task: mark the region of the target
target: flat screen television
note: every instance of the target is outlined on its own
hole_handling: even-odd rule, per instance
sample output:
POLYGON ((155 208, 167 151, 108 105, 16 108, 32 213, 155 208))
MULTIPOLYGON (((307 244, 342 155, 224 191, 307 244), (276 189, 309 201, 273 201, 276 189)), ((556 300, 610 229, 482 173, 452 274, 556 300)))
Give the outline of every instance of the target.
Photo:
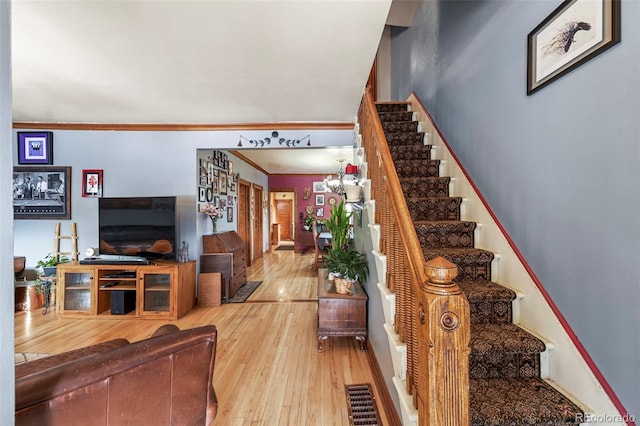
POLYGON ((99 254, 108 254, 140 256, 150 259, 174 259, 176 255, 176 226, 177 220, 176 199, 175 195, 165 197, 139 197, 99 198, 99 254))

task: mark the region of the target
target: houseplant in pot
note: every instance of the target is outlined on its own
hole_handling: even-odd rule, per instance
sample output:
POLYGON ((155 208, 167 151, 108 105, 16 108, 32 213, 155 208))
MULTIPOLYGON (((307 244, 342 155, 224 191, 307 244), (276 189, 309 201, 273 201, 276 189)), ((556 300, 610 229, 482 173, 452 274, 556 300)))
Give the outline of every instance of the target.
POLYGON ((368 275, 368 264, 365 255, 356 250, 348 244, 340 248, 331 248, 325 257, 325 265, 335 276, 334 280, 337 293, 350 293, 353 283, 357 280, 364 281, 368 275))
POLYGON ((49 253, 44 259, 39 260, 36 264, 37 267, 42 268, 43 272, 42 273, 43 276, 53 276, 56 274, 57 264, 67 263, 70 261, 68 257, 64 256, 54 255, 53 253, 49 253))
POLYGON ((349 244, 349 239, 350 221, 352 213, 347 211, 344 199, 339 204, 334 206, 331 210, 329 218, 324 220, 324 224, 325 226, 331 234, 331 243, 332 249, 341 248, 349 244))

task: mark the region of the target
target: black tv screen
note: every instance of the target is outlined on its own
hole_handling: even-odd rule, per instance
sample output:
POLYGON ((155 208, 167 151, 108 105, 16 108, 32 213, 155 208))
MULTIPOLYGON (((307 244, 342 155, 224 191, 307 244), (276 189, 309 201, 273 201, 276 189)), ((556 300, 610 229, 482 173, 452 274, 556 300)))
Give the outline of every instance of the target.
POLYGON ((167 197, 139 197, 99 198, 99 253, 125 255, 142 256, 151 259, 174 259, 176 254, 176 196, 167 197))

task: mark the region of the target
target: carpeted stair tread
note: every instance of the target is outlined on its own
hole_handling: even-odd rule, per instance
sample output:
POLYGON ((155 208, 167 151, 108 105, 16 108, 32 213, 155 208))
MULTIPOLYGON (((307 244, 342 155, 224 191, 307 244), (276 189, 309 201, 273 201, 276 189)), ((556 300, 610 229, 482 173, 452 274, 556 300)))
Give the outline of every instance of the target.
POLYGON ((491 262, 495 256, 492 252, 475 248, 427 248, 423 247, 423 252, 426 262, 438 256, 445 258, 458 266, 458 280, 462 281, 467 280, 482 280, 489 281, 491 278, 491 262))
POLYGON ((494 282, 483 280, 461 280, 456 282, 469 300, 471 319, 471 324, 481 324, 485 323, 498 324, 508 324, 512 322, 512 301, 516 299, 516 293, 512 290, 494 282))
POLYGON ((402 132, 398 133, 387 133, 386 137, 389 147, 395 146, 412 145, 424 145, 425 138, 424 136, 424 132, 402 132))
POLYGON ((404 110, 406 111, 379 112, 379 115, 381 122, 386 122, 409 121, 413 121, 413 112, 404 110))
POLYGON ((470 403, 471 425, 475 426, 532 425, 552 425, 579 424, 576 418, 583 418, 583 411, 575 404, 546 382, 539 378, 525 379, 470 379, 470 403))
POLYGON ((414 226, 420 242, 421 246, 426 247, 465 247, 470 248, 474 247, 474 233, 477 226, 475 222, 452 220, 441 220, 439 221, 414 221, 414 226))
POLYGON ((382 127, 385 134, 392 133, 417 132, 418 132, 418 121, 401 121, 399 122, 382 122, 382 127))
POLYGON ((387 112, 408 111, 409 109, 409 102, 403 101, 392 101, 390 102, 377 102, 375 106, 379 113, 387 112))
POLYGON ((546 349, 544 343, 529 333, 514 324, 471 324, 472 335, 470 343, 471 352, 469 360, 470 366, 470 378, 531 378, 540 377, 540 353, 546 349))
POLYGON ((435 177, 439 176, 440 160, 431 160, 420 162, 412 160, 400 160, 395 162, 395 166, 396 172, 399 178, 410 177, 435 177))
POLYGON ((397 146, 390 146, 390 153, 392 158, 394 162, 403 160, 408 161, 427 161, 431 160, 431 153, 432 145, 399 145, 397 146))
POLYGON ((449 191, 450 177, 403 177, 399 179, 403 192, 407 198, 422 198, 445 197, 449 197, 449 191))
POLYGON ((432 198, 406 198, 406 203, 413 221, 428 221, 451 220, 460 220, 460 205, 462 202, 462 197, 434 197, 432 198))
POLYGON ((543 352, 546 348, 545 344, 539 339, 515 324, 471 324, 472 335, 470 343, 470 347, 473 352, 480 354, 489 354, 493 352, 515 353, 536 354, 543 352))

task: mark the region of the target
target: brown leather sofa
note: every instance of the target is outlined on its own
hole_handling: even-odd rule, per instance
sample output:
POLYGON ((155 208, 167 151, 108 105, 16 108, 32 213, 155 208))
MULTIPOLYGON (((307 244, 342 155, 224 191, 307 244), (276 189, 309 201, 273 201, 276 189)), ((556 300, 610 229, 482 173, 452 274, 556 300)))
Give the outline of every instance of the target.
POLYGON ((15 425, 180 425, 211 425, 217 413, 217 400, 212 383, 218 330, 212 325, 180 331, 175 325, 166 325, 159 328, 150 338, 132 343, 124 339, 117 339, 26 363, 16 365, 16 402, 15 425))

